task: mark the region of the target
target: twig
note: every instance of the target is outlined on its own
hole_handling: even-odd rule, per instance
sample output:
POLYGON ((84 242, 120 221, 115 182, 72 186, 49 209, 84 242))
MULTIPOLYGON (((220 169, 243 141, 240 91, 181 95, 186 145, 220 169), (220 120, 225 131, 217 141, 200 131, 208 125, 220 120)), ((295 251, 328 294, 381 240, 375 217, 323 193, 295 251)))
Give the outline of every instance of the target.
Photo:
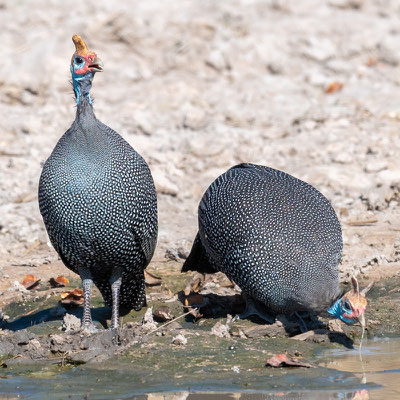
POLYGON ((173 319, 174 320, 169 321, 153 330, 148 333, 147 332, 147 336, 155 332, 169 324, 189 314, 194 310, 197 311, 198 309, 199 308, 194 308, 194 309, 187 312, 173 319))
POLYGON ((359 220, 351 220, 347 221, 347 225, 354 226, 360 226, 369 225, 378 222, 378 219, 376 218, 369 218, 371 219, 359 220))
POLYGON ((23 315, 24 316, 28 316, 32 314, 38 310, 39 310, 40 307, 37 307, 33 309, 23 315))

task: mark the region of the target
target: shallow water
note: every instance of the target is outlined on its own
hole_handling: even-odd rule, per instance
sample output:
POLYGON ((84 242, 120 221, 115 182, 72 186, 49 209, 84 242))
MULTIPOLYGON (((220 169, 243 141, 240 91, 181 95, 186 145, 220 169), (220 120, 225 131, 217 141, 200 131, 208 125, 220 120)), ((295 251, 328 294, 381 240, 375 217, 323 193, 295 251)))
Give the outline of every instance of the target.
POLYGON ((315 360, 321 368, 303 369, 274 369, 260 368, 241 370, 237 373, 231 370, 214 366, 201 373, 194 372, 187 374, 183 371, 172 370, 151 372, 131 366, 125 361, 111 363, 104 367, 83 366, 60 372, 56 367, 20 366, 16 365, 0 372, 0 398, 51 399, 121 399, 154 400, 205 400, 218 399, 225 400, 238 399, 245 400, 268 399, 351 399, 355 400, 400 398, 400 339, 367 340, 362 347, 363 366, 361 365, 358 350, 340 349, 321 350, 315 360))
POLYGON ((400 399, 400 338, 377 339, 364 342, 362 349, 362 364, 360 360, 358 348, 351 350, 337 349, 325 352, 321 356, 326 360, 318 365, 343 371, 354 373, 361 381, 372 382, 381 385, 381 388, 369 391, 369 399, 400 399))

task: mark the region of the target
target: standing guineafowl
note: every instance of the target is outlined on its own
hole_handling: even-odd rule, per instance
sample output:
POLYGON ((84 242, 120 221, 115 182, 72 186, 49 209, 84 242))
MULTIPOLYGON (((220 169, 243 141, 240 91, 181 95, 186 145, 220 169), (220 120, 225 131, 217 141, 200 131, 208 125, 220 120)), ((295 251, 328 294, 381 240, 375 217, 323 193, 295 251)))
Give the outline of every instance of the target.
POLYGON ((330 203, 322 194, 310 185, 283 172, 266 167, 252 164, 241 164, 230 169, 215 180, 206 191, 199 205, 199 230, 190 254, 181 271, 193 270, 209 273, 222 271, 242 289, 247 298, 247 306, 242 318, 254 313, 271 322, 271 317, 267 312, 291 314, 300 311, 326 311, 349 324, 359 321, 363 326, 366 300, 354 277, 352 290, 340 298, 338 266, 342 251, 342 238, 340 224, 330 203))
POLYGON ((66 266, 80 275, 83 284, 84 304, 82 326, 91 331, 96 330, 91 320, 90 300, 93 281, 99 289, 107 305, 112 307, 111 328, 119 328, 119 311, 139 310, 146 304, 144 270, 150 261, 155 249, 157 237, 157 199, 153 180, 148 166, 141 156, 117 133, 98 120, 94 114, 89 92, 94 74, 103 70, 103 64, 94 52, 89 51, 85 43, 77 34, 72 37, 76 48, 71 61, 72 80, 77 106, 75 121, 59 141, 43 168, 39 185, 39 207, 51 242, 66 266))

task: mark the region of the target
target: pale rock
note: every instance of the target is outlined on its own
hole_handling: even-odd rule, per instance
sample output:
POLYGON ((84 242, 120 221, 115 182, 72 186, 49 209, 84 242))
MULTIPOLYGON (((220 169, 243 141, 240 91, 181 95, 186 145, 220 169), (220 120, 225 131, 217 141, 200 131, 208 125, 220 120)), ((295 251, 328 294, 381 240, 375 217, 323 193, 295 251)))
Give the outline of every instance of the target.
POLYGON ((8 290, 15 291, 17 291, 23 293, 29 293, 29 292, 22 284, 17 281, 15 281, 12 283, 12 287, 8 290))
POLYGON ((206 64, 207 65, 219 72, 220 72, 225 69, 229 69, 230 68, 229 63, 226 58, 224 54, 219 50, 217 49, 213 49, 215 50, 211 50, 205 62, 206 64))
POLYGON ((221 322, 217 322, 212 328, 211 330, 211 334, 216 336, 218 337, 222 337, 229 338, 230 336, 229 328, 228 324, 222 324, 221 322))
POLYGON ((81 324, 81 323, 80 319, 72 314, 68 314, 68 313, 64 315, 62 327, 66 332, 76 331, 80 330, 81 324))
POLYGON ((155 183, 156 189, 158 193, 164 194, 172 196, 176 196, 179 192, 179 190, 178 186, 174 183, 165 175, 163 171, 162 171, 158 169, 152 171, 152 175, 155 183))
POLYGON ((180 334, 179 334, 172 339, 172 344, 179 346, 183 346, 187 344, 187 339, 184 335, 180 334))
POLYGON ((157 328, 157 324, 154 320, 153 315, 153 307, 148 307, 143 317, 142 322, 142 326, 145 330, 150 331, 151 331, 157 328))
POLYGON ((337 153, 332 156, 332 161, 336 163, 343 164, 348 164, 355 160, 354 159, 352 155, 346 152, 339 152, 341 153, 337 153))
POLYGON ((376 173, 384 170, 387 169, 387 162, 384 160, 371 160, 365 165, 364 170, 365 172, 370 173, 376 173))
POLYGON ((320 37, 314 36, 310 36, 307 40, 306 45, 302 52, 306 56, 316 61, 320 61, 321 62, 326 61, 331 58, 335 56, 336 50, 335 46, 333 42, 327 38, 320 37))
POLYGON ((383 62, 392 66, 398 66, 400 59, 400 51, 398 47, 398 38, 394 36, 388 35, 379 43, 377 47, 378 51, 378 58, 383 62))

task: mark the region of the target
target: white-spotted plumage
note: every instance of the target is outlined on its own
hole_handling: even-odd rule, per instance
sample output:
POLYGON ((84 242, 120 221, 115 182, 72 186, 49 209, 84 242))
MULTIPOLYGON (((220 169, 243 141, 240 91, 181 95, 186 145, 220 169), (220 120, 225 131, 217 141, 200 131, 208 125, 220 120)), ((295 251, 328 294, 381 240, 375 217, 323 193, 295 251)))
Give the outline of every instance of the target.
POLYGON ((338 273, 338 266, 342 251, 342 238, 340 224, 330 203, 320 192, 310 185, 281 171, 267 167, 250 164, 240 164, 218 177, 208 188, 199 205, 199 231, 189 256, 183 267, 182 271, 193 270, 208 272, 222 271, 240 287, 250 297, 266 306, 270 311, 288 313, 308 310, 319 311, 325 309, 340 295, 338 273))

